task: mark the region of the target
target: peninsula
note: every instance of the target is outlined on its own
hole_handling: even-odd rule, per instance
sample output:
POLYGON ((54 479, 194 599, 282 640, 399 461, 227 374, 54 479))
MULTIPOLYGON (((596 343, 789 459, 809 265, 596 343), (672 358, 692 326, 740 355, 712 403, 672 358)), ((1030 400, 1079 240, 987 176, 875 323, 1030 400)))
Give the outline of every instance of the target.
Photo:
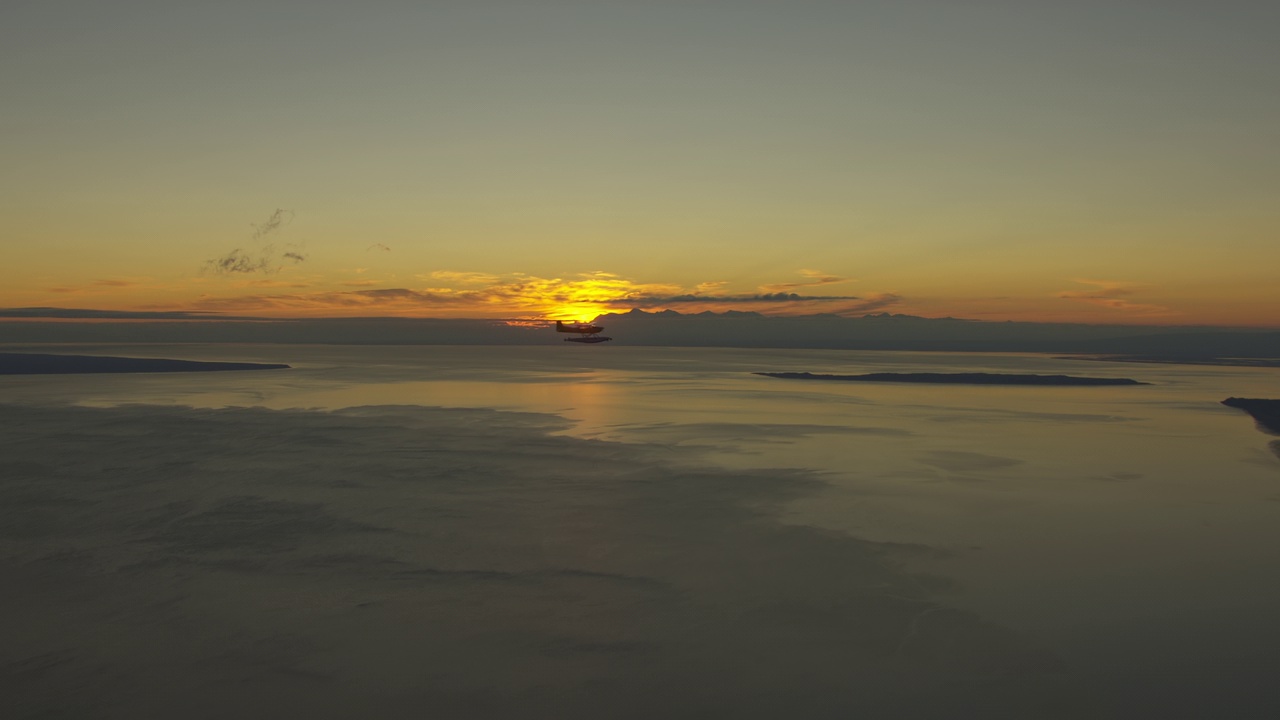
POLYGON ((1149 384, 1126 378, 1101 378, 1058 375, 1010 374, 988 373, 875 373, 852 375, 818 374, 806 372, 758 372, 753 374, 786 379, 865 382, 996 385, 1066 386, 1124 386, 1149 384))
POLYGON ((1259 429, 1264 432, 1275 435, 1280 435, 1280 400, 1268 399, 1256 399, 1231 397, 1221 402, 1224 405, 1243 410, 1253 417, 1259 429))
POLYGON ((154 358, 14 353, 0 353, 0 375, 69 374, 113 373, 163 373, 286 369, 290 368, 288 364, 262 363, 194 361, 154 358))

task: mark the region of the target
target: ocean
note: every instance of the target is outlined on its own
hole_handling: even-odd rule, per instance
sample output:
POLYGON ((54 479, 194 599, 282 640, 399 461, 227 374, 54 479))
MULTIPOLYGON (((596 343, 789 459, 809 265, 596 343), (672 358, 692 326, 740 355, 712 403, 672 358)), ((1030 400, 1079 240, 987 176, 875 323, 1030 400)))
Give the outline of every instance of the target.
POLYGON ((5 429, 4 622, 16 637, 0 655, 24 718, 90 713, 102 717, 289 713, 301 709, 316 717, 641 717, 849 717, 1274 717, 1280 714, 1280 617, 1280 458, 1246 414, 1219 404, 1226 397, 1280 397, 1276 369, 1093 361, 1033 355, 603 346, 344 346, 250 345, 44 346, 30 351, 290 364, 283 371, 0 377, 5 429), (754 373, 987 372, 1134 378, 1148 385, 1089 387, 984 386, 798 381, 754 375, 754 373))

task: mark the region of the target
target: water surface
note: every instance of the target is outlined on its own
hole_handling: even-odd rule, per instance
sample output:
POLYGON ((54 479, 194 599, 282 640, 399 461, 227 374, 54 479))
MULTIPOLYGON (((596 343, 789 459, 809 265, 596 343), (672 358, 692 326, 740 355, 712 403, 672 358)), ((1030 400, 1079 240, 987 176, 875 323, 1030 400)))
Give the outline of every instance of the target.
MULTIPOLYGON (((293 370, 256 373, 0 378, 0 399, 13 404, 112 407, 133 403, 210 408, 238 407, 339 409, 373 405, 406 405, 545 413, 565 420, 552 434, 669 450, 679 462, 704 462, 728 471, 804 470, 822 481, 785 501, 783 522, 903 549, 892 561, 920 578, 945 603, 1012 631, 1061 659, 1070 675, 1100 694, 1103 706, 1139 708, 1156 696, 1181 699, 1231 693, 1244 716, 1271 701, 1264 680, 1280 666, 1280 572, 1280 463, 1246 414, 1219 405, 1225 397, 1280 397, 1280 378, 1274 369, 1091 362, 1030 355, 601 347, 463 347, 179 346, 65 346, 38 350, 184 359, 288 363, 293 370), (832 373, 993 372, 1133 378, 1151 385, 1126 387, 1028 387, 799 383, 750 374, 759 371, 832 373)), ((562 460, 580 470, 597 461, 586 456, 562 460)))

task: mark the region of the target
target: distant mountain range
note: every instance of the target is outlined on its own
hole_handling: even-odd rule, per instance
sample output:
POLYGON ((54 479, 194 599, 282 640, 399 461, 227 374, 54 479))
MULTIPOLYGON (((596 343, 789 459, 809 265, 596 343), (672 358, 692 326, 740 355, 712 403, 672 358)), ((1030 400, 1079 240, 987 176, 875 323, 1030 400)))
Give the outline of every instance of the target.
MULTIPOLYGON (((606 314, 595 319, 615 341, 611 347, 630 345, 668 346, 1070 353, 1134 356, 1138 359, 1203 360, 1218 358, 1280 358, 1280 331, 1256 329, 980 321, 949 318, 928 318, 884 313, 851 318, 827 314, 791 317, 767 316, 752 312, 682 314, 674 311, 650 312, 634 310, 620 314, 606 314)), ((89 311, 36 308, 0 311, 0 343, 252 343, 564 345, 551 328, 513 326, 500 321, 391 318, 270 319, 226 318, 205 315, 112 313, 106 317, 89 311)))
POLYGON ((997 322, 944 318, 930 318, 884 313, 852 318, 832 315, 816 315, 792 317, 766 316, 751 312, 700 313, 686 316, 673 311, 650 313, 635 310, 622 314, 607 314, 595 319, 611 335, 628 344, 697 346, 830 348, 834 349, 1070 353, 1136 356, 1165 359, 1280 358, 1280 331, 1230 328, 1100 325, 1059 323, 997 322))

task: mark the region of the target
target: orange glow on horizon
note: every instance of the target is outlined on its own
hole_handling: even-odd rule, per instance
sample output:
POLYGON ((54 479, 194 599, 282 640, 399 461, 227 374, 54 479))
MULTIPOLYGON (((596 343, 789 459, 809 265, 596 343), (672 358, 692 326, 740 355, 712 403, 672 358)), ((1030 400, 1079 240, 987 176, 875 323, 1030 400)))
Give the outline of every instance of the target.
POLYGON ((548 321, 561 320, 567 322, 592 322, 596 317, 613 311, 605 305, 580 303, 557 307, 546 312, 541 319, 548 321))
MULTIPOLYGON (((1265 313, 1274 307, 1263 295, 1248 298, 1250 314, 1221 298, 1198 298, 1190 304, 1158 286, 1105 279, 1065 278, 1041 292, 1031 286, 1012 296, 990 297, 968 288, 950 293, 886 292, 849 287, 856 281, 804 269, 796 281, 734 287, 716 280, 688 285, 637 282, 601 270, 566 278, 545 278, 519 273, 503 275, 475 272, 440 271, 413 276, 408 287, 394 276, 368 276, 357 285, 342 277, 332 281, 321 275, 253 281, 202 277, 183 283, 133 283, 86 280, 73 294, 67 287, 16 292, 1 308, 69 308, 95 311, 188 313, 210 319, 281 319, 383 317, 392 318, 463 318, 543 324, 557 320, 590 322, 602 315, 640 310, 649 313, 671 310, 686 315, 708 312, 742 311, 777 317, 826 314, 853 317, 887 312, 929 318, 951 317, 971 320, 1157 326, 1211 325, 1245 327, 1278 327, 1280 318, 1265 313)), ((99 318, 37 314, 5 318, 14 321, 154 321, 150 318, 99 318)))

